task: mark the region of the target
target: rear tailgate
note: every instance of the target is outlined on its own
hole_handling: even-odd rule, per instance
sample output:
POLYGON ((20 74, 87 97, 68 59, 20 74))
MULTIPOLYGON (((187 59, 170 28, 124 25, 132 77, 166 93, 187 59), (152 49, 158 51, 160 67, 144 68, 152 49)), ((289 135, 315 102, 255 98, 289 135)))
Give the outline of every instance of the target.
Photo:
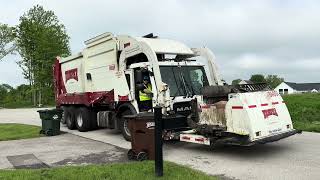
POLYGON ((253 92, 232 94, 229 95, 229 100, 226 107, 227 127, 227 131, 238 134, 245 135, 249 135, 251 141, 253 141, 269 137, 278 135, 293 130, 291 118, 285 103, 280 95, 275 91, 261 91, 257 92, 253 92))

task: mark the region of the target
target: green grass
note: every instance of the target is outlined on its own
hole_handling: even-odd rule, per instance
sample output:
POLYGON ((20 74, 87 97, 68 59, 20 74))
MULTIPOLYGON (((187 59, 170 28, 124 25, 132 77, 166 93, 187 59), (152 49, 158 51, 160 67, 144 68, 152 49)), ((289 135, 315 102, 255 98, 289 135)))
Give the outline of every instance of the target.
POLYGON ((87 180, 110 179, 126 179, 130 180, 159 179, 190 180, 214 180, 219 179, 214 176, 210 176, 203 173, 184 166, 181 166, 174 163, 169 162, 165 162, 164 167, 164 176, 161 178, 156 178, 154 174, 154 165, 153 161, 147 161, 145 162, 123 163, 120 164, 104 165, 72 166, 68 166, 56 168, 47 169, 25 170, 0 170, 0 179, 12 180, 10 179, 19 180, 49 179, 62 180, 66 179, 71 180, 87 180))
POLYGON ((1 107, 6 108, 12 109, 21 108, 30 108, 34 106, 29 102, 20 101, 18 102, 14 101, 10 101, 9 103, 0 104, 1 107))
POLYGON ((304 94, 299 94, 282 96, 285 101, 293 121, 294 128, 299 129, 305 131, 316 132, 320 132, 320 93, 308 93, 304 94))
MULTIPOLYGON (((34 106, 32 102, 26 101, 8 101, 10 102, 0 103, 0 107, 5 108, 11 109, 26 108, 37 108, 37 106, 34 106)), ((55 102, 53 101, 54 102, 50 102, 42 105, 42 107, 52 107, 56 106, 55 102)))
POLYGON ((15 140, 20 139, 24 139, 31 138, 40 137, 39 130, 40 132, 41 128, 37 126, 20 124, 13 124, 7 123, 9 124, 0 124, 0 141, 15 140))

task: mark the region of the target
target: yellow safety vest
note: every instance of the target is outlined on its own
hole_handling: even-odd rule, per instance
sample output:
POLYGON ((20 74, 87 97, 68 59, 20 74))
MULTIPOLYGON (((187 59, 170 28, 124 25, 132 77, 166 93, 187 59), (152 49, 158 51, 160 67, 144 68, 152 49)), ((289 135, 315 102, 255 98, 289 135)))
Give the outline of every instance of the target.
MULTIPOLYGON (((143 101, 152 100, 152 97, 146 93, 142 92, 144 91, 139 91, 139 97, 140 101, 143 101)), ((152 91, 152 87, 151 84, 148 84, 147 87, 148 90, 152 91)))

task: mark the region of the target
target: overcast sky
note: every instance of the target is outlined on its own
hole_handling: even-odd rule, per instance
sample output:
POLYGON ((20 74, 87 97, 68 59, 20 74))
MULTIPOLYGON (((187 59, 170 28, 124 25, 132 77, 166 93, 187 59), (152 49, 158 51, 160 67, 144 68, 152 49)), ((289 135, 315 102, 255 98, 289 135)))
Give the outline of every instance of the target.
MULTIPOLYGON (((104 32, 111 32, 115 34, 126 34, 136 36, 141 36, 151 32, 163 38, 175 39, 183 42, 191 47, 208 46, 215 54, 222 77, 229 82, 236 78, 249 79, 251 74, 259 73, 264 74, 275 74, 284 77, 286 81, 299 82, 320 82, 320 1, 283 0, 265 1, 233 1, 223 0, 219 1, 209 0, 186 0, 132 1, 116 0, 112 1, 102 0, 69 0, 65 1, 57 0, 0 0, 0 23, 5 23, 11 25, 17 25, 20 16, 34 5, 39 4, 48 10, 53 10, 60 20, 65 25, 70 38, 70 45, 73 53, 81 50, 84 46, 83 42, 91 37, 104 32)), ((19 56, 8 56, 0 64, 0 83, 6 83, 15 86, 25 82, 20 69, 15 62, 19 60, 19 56)))

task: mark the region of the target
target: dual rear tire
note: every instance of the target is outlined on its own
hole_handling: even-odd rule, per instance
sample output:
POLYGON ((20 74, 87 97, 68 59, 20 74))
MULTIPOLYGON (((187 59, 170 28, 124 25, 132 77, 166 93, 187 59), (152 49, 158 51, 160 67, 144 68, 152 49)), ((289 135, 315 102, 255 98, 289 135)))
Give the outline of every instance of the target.
MULTIPOLYGON (((87 107, 82 107, 67 106, 63 107, 64 112, 63 115, 63 120, 67 126, 70 130, 78 129, 80 132, 84 132, 97 129, 98 128, 97 121, 97 112, 92 109, 87 107)), ((128 120, 124 118, 125 115, 129 115, 133 113, 129 110, 125 110, 118 116, 119 120, 118 128, 121 132, 123 136, 127 141, 131 141, 131 135, 128 124, 128 120)))
POLYGON ((83 132, 96 129, 97 127, 97 115, 95 111, 89 108, 85 107, 76 107, 78 108, 72 107, 65 107, 64 110, 64 119, 68 128, 68 129, 72 130, 77 128, 80 132, 83 132))

